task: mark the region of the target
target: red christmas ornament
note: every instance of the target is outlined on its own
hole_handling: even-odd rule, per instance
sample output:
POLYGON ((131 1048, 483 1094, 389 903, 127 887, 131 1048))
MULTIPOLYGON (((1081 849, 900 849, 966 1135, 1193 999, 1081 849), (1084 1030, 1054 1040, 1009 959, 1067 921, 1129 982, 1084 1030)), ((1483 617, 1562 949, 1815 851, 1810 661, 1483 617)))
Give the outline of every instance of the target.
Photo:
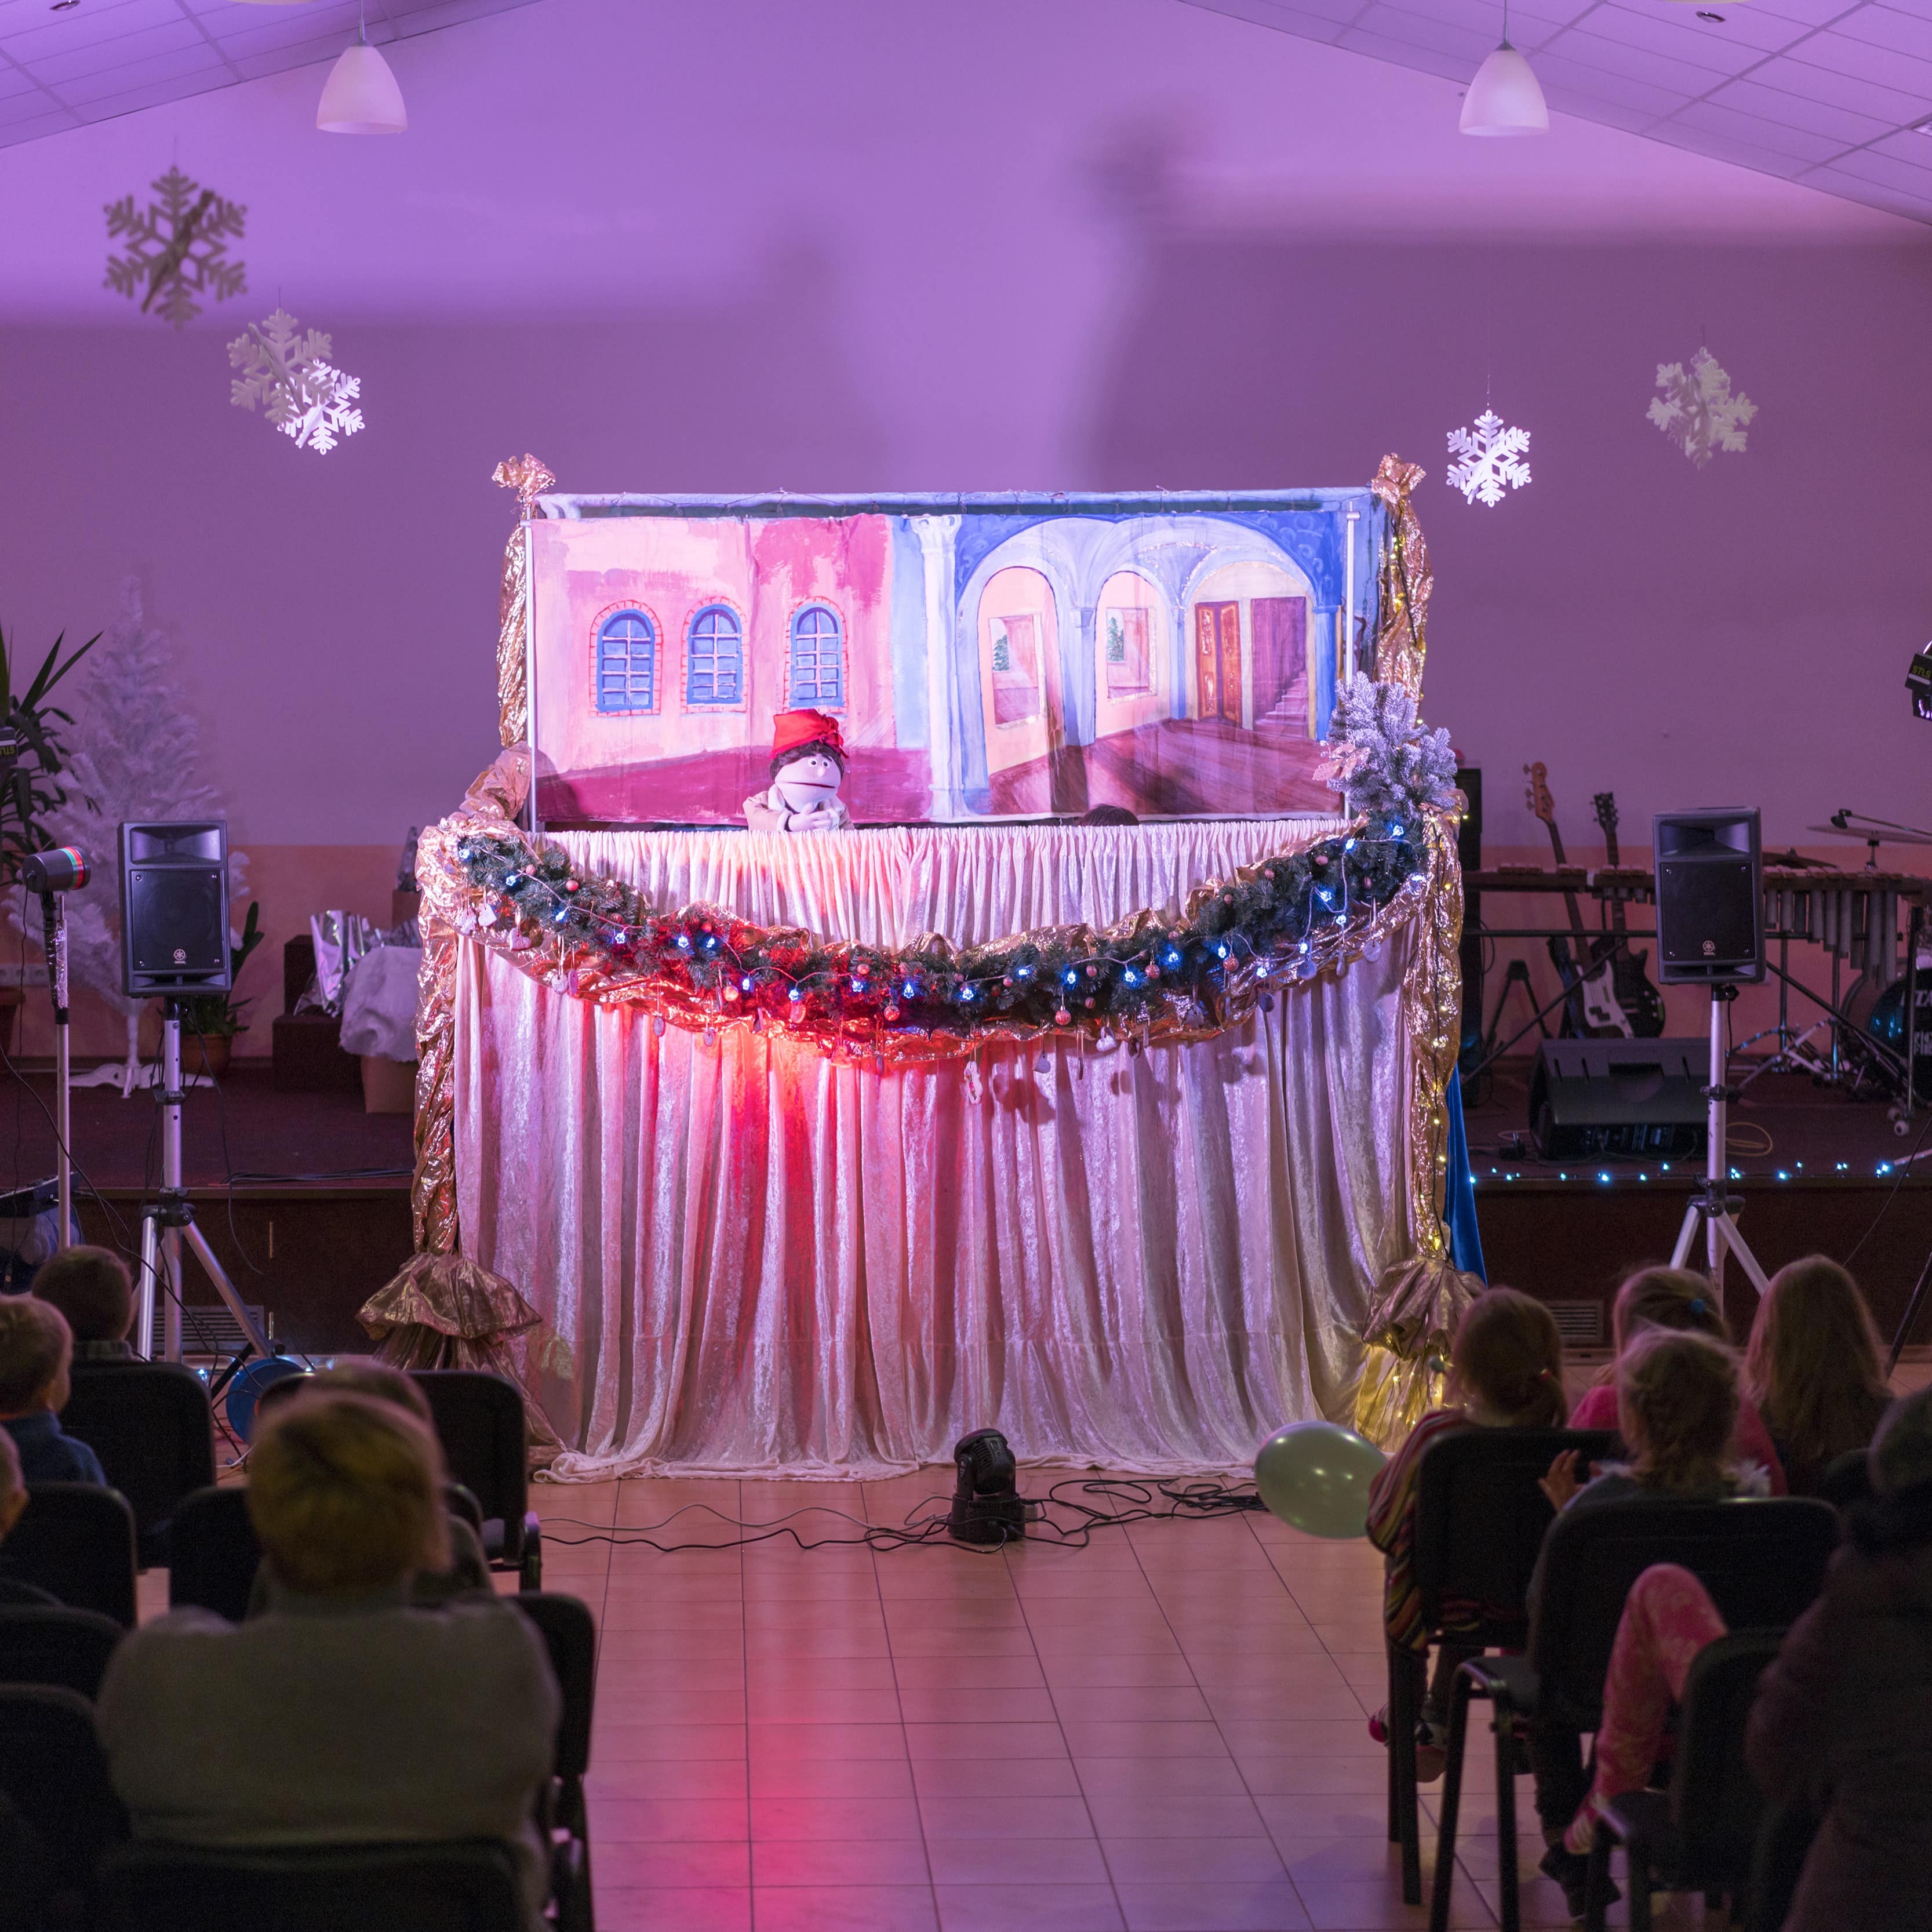
POLYGON ((1055 1015, 1055 1024, 1063 1026, 1070 1023, 1071 1014, 1066 1010, 1063 1009, 1058 1011, 1055 1015))

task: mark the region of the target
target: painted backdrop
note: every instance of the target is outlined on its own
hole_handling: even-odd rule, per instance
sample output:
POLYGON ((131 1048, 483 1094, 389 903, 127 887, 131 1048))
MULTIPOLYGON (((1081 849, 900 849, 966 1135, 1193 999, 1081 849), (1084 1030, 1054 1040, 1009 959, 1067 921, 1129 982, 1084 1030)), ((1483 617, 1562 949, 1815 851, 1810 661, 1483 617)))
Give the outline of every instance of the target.
POLYGON ((1150 817, 1331 810, 1335 795, 1317 773, 1342 654, 1373 634, 1376 542, 1382 512, 1365 489, 1302 491, 1085 497, 694 498, 545 496, 530 529, 533 734, 545 821, 730 823, 766 781, 774 714, 806 706, 838 718, 851 758, 843 795, 863 823, 1082 812, 1106 803, 1150 817))

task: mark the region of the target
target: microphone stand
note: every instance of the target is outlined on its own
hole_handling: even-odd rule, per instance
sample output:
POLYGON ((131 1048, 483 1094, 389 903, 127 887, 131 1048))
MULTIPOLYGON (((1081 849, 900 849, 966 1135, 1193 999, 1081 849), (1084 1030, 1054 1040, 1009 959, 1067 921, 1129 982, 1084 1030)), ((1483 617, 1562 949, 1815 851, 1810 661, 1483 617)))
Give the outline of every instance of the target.
POLYGON ((52 999, 56 1048, 56 1118, 58 1228, 56 1252, 69 1245, 72 1238, 72 1180, 70 1151, 70 1050, 68 937, 63 894, 48 890, 40 893, 44 923, 44 946, 52 999))

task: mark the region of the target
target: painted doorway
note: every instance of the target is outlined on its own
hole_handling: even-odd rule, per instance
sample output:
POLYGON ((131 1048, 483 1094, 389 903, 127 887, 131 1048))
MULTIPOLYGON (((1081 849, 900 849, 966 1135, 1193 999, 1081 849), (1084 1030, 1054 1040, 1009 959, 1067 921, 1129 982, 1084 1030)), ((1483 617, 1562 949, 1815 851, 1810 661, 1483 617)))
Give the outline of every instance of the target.
POLYGON ((1252 601, 1253 709, 1256 730, 1270 727, 1300 735, 1310 735, 1306 663, 1307 600, 1294 596, 1256 596, 1252 601))
POLYGON ((1238 602, 1198 603, 1195 608, 1199 712, 1202 717, 1220 716, 1239 726, 1242 722, 1243 687, 1240 610, 1238 602))

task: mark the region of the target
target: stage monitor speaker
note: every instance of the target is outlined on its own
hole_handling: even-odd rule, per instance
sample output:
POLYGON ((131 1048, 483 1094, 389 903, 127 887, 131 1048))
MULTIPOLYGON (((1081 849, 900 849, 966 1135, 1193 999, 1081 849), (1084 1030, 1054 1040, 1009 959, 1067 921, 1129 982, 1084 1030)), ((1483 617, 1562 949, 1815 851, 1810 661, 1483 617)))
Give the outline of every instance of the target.
POLYGON ((1480 767, 1466 767, 1456 770, 1453 782, 1465 794, 1468 807, 1458 828, 1458 857, 1460 866, 1466 871, 1480 870, 1483 829, 1482 773, 1480 767))
POLYGON ((154 995, 185 997, 230 991, 232 984, 229 922, 227 831, 225 820, 122 823, 118 830, 123 988, 131 998, 154 995))
POLYGON ((1706 1141, 1706 1084, 1710 1050, 1706 1039, 1652 1039, 1546 1041, 1532 1076, 1529 1127, 1538 1152, 1546 1161, 1619 1157, 1691 1161, 1702 1156, 1706 1141))
POLYGON ((1761 982, 1766 974, 1760 813, 1754 808, 1659 814, 1653 820, 1658 976, 1661 983, 1720 984, 1761 982))

